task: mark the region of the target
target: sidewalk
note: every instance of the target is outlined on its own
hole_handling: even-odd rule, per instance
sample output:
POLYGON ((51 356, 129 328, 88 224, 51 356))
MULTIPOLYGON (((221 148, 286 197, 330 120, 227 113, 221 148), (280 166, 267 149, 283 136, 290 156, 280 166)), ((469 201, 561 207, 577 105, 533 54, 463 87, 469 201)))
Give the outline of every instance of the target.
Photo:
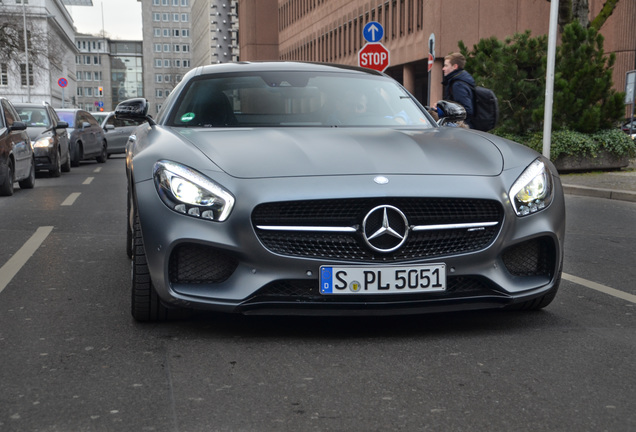
POLYGON ((636 160, 632 160, 629 166, 620 170, 614 171, 599 171, 582 173, 560 174, 561 180, 565 194, 587 196, 612 199, 625 201, 636 202, 636 160))

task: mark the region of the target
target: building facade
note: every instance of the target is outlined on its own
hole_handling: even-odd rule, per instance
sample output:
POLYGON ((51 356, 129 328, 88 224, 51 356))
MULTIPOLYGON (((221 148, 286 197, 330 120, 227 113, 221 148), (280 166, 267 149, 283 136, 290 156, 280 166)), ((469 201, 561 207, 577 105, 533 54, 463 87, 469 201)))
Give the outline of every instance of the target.
POLYGON ((192 8, 193 21, 192 30, 192 39, 193 67, 210 64, 239 61, 237 0, 194 0, 192 8))
POLYGON ((143 69, 144 97, 148 100, 150 107, 149 111, 150 115, 156 115, 165 99, 187 71, 192 67, 192 0, 139 0, 142 6, 143 40, 143 69))
MULTIPOLYGON (((543 0, 482 0, 478 1, 458 0, 431 1, 425 0, 239 0, 241 60, 295 60, 329 62, 351 65, 358 65, 358 52, 365 44, 362 30, 367 22, 376 21, 383 25, 384 35, 380 42, 390 51, 390 65, 385 72, 398 80, 421 101, 436 101, 442 98, 442 65, 444 56, 458 49, 459 40, 471 47, 483 38, 496 37, 501 40, 514 34, 530 30, 533 36, 547 34, 549 29, 550 2, 543 0), (429 79, 428 67, 429 42, 432 34, 435 41, 435 58, 429 79)), ((617 61, 614 71, 614 87, 621 92, 624 88, 626 71, 636 69, 636 1, 618 1, 617 8, 600 31, 605 37, 605 51, 617 53, 617 61)), ((589 0, 590 15, 595 17, 603 6, 604 0, 589 0)))
POLYGON ((26 23, 27 35, 25 52, 14 58, 0 60, 0 94, 15 102, 51 103, 55 107, 69 106, 76 92, 75 57, 77 51, 74 41, 73 21, 61 0, 1 0, 0 5, 0 20, 12 20, 22 31, 26 23))

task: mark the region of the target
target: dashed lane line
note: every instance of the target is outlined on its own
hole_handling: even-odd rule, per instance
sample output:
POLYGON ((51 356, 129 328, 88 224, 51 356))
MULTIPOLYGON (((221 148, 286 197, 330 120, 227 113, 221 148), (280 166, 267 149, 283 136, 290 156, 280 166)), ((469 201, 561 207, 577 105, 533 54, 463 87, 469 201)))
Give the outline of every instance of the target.
POLYGON ((613 296, 632 303, 636 303, 636 295, 631 294, 609 287, 575 276, 569 274, 563 273, 562 276, 565 279, 569 281, 588 288, 613 296))
POLYGON ((82 193, 71 193, 61 204, 61 206, 69 206, 73 205, 75 201, 81 194, 82 193))
POLYGON ((44 226, 38 228, 34 234, 27 241, 0 269, 0 294, 14 277, 26 263, 52 231, 54 226, 44 226))
POLYGON ((89 185, 94 179, 94 177, 87 177, 85 181, 81 184, 85 185, 89 185))

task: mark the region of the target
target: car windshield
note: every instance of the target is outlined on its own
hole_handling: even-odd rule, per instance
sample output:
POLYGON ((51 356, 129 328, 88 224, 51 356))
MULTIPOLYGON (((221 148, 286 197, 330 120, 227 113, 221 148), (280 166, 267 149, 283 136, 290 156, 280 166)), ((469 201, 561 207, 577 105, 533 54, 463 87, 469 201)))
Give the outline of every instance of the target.
POLYGON ((19 107, 20 106, 16 107, 21 120, 26 123, 27 127, 46 127, 50 126, 50 122, 45 109, 43 108, 33 108, 19 107))
POLYGON ((318 127, 361 126, 365 127, 380 126, 404 126, 433 127, 431 123, 420 107, 402 87, 392 80, 377 76, 362 77, 358 74, 342 73, 292 72, 261 72, 252 73, 205 75, 187 83, 167 116, 167 125, 182 127, 274 127, 314 126, 318 127))
POLYGON ((74 122, 75 124, 75 114, 74 112, 64 111, 57 111, 57 112, 59 119, 68 123, 69 128, 73 128, 75 127, 74 122))

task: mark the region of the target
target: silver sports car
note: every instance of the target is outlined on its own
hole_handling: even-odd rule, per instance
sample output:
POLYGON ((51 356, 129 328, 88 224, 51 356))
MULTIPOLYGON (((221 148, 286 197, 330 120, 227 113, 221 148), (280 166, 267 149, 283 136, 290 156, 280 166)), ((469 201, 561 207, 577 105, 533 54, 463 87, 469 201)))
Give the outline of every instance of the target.
POLYGON ((161 321, 181 310, 203 309, 250 314, 355 315, 403 314, 491 308, 539 309, 548 305, 556 295, 562 273, 565 208, 560 178, 551 162, 527 147, 489 134, 456 127, 439 127, 420 103, 393 79, 371 70, 335 65, 275 62, 210 65, 191 70, 166 100, 156 119, 147 116, 148 104, 143 98, 125 101, 116 108, 117 117, 148 120, 131 134, 126 149, 128 184, 128 253, 132 260, 132 316, 139 321, 161 321))

